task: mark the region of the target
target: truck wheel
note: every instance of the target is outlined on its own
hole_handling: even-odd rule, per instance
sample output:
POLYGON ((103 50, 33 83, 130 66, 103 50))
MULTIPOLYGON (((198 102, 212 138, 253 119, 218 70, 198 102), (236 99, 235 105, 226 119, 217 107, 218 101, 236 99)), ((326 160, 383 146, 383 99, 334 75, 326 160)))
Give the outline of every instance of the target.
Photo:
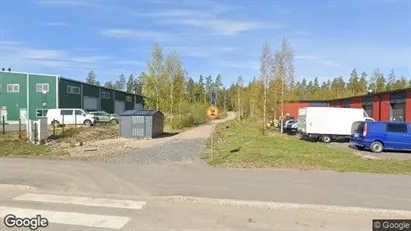
POLYGON ((322 136, 321 140, 325 143, 330 143, 331 141, 331 136, 327 135, 323 135, 325 136, 322 136))
POLYGON ((111 124, 118 124, 118 121, 116 119, 112 119, 111 122, 111 124))
POLYGON ((374 141, 371 145, 370 147, 371 151, 377 153, 381 153, 383 151, 384 147, 384 146, 381 142, 377 141, 374 141))

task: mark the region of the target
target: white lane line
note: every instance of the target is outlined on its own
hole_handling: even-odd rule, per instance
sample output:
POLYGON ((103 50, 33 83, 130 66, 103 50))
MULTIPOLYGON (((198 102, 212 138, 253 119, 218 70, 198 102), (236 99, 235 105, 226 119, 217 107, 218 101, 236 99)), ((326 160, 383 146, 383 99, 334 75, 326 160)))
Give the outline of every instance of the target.
POLYGON ((71 204, 87 206, 117 208, 138 210, 143 208, 146 204, 146 202, 139 201, 125 200, 104 199, 100 198, 81 197, 67 196, 52 195, 42 194, 29 193, 13 198, 13 200, 24 201, 29 201, 50 203, 71 204))
POLYGON ((32 218, 41 215, 42 217, 47 219, 49 223, 72 225, 103 228, 115 229, 119 229, 123 227, 130 219, 129 217, 113 216, 99 215, 80 213, 68 212, 61 212, 49 210, 45 210, 27 209, 12 207, 0 206, 0 217, 4 217, 9 214, 12 214, 20 218, 32 218))

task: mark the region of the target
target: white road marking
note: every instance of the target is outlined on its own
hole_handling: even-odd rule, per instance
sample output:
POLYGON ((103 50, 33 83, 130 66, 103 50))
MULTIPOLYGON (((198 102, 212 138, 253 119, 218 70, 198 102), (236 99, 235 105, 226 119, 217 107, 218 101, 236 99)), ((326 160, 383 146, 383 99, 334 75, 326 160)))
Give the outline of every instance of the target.
POLYGON ((117 208, 138 210, 143 208, 146 204, 146 202, 139 201, 125 200, 104 199, 96 198, 85 197, 63 196, 55 195, 39 194, 29 193, 13 198, 13 200, 24 201, 29 201, 50 203, 71 204, 87 206, 117 208))
POLYGON ((98 215, 81 213, 67 212, 61 212, 49 210, 45 210, 27 209, 11 207, 0 206, 0 217, 4 217, 9 214, 12 214, 20 218, 32 218, 40 215, 45 218, 51 223, 63 224, 70 225, 75 225, 93 227, 115 229, 119 229, 123 227, 130 219, 129 217, 115 216, 98 215))
POLYGON ((382 209, 377 208, 355 207, 344 206, 330 205, 308 204, 289 203, 281 202, 250 201, 244 200, 223 199, 207 198, 196 197, 174 196, 165 196, 156 198, 161 199, 168 201, 175 202, 181 202, 197 204, 205 204, 235 206, 242 206, 256 208, 275 209, 292 210, 290 209, 301 210, 309 210, 322 211, 342 213, 362 213, 387 214, 399 215, 408 217, 411 216, 411 210, 404 210, 382 209))

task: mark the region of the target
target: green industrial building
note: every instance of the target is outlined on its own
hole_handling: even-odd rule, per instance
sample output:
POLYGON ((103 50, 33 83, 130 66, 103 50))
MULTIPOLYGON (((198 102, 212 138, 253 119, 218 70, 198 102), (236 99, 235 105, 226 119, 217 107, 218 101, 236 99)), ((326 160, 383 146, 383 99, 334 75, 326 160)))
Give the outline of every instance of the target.
POLYGON ((143 109, 144 104, 144 100, 143 96, 139 95, 92 85, 86 83, 65 78, 58 75, 37 74, 6 71, 0 71, 0 108, 3 116, 6 114, 5 120, 8 124, 18 122, 19 118, 23 120, 29 119, 34 120, 44 117, 48 109, 55 108, 81 108, 90 111, 102 110, 111 113, 121 113, 127 110, 143 109))

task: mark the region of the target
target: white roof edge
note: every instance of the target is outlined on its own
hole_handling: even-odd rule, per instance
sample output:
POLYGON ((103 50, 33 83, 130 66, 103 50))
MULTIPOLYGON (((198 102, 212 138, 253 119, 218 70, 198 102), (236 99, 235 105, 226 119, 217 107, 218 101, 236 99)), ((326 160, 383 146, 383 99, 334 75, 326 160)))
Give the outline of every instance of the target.
POLYGON ((60 75, 45 74, 41 73, 34 73, 24 72, 8 71, 2 71, 0 70, 1 73, 10 73, 21 74, 38 75, 52 77, 56 77, 56 76, 60 77, 60 75))

